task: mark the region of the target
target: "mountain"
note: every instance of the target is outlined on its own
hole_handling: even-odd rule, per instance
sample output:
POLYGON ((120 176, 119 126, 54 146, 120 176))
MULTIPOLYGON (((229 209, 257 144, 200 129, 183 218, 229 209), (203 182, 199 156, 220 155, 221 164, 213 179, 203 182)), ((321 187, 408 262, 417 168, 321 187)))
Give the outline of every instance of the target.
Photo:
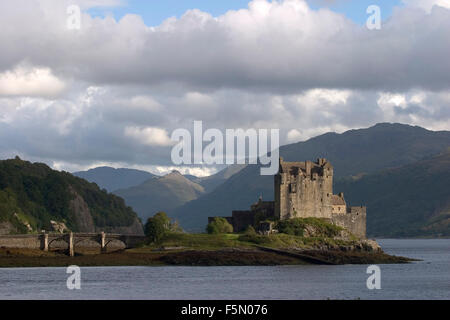
MULTIPOLYGON (((150 179, 158 176, 148 172, 139 170, 122 168, 121 169, 117 169, 109 167, 99 167, 86 171, 74 172, 73 175, 84 179, 90 182, 96 183, 101 188, 103 188, 110 192, 140 185, 150 179)), ((189 180, 204 187, 206 193, 210 192, 227 180, 227 179, 241 170, 246 166, 244 165, 232 165, 213 175, 205 177, 198 177, 191 175, 183 175, 189 180)))
POLYGON ((222 184, 232 176, 239 172, 247 166, 245 165, 240 165, 234 164, 236 165, 231 165, 213 175, 205 177, 197 177, 193 176, 185 175, 186 178, 204 187, 206 194, 212 191, 222 184))
POLYGON ((145 220, 159 211, 169 211, 199 197, 201 195, 205 193, 205 189, 200 185, 189 180, 177 171, 175 171, 165 176, 152 178, 137 186, 125 189, 115 191, 114 193, 119 196, 124 198, 127 204, 131 206, 138 213, 141 218, 145 220))
MULTIPOLYGON (((446 131, 434 132, 418 127, 399 124, 389 124, 385 123, 376 125, 367 129, 351 130, 341 134, 329 133, 301 142, 281 147, 280 153, 286 161, 295 161, 314 160, 321 157, 327 158, 333 165, 336 179, 351 175, 355 176, 363 174, 374 173, 380 170, 410 164, 440 153, 450 145, 450 132, 446 131)), ((173 217, 177 218, 186 230, 204 230, 208 216, 229 216, 232 210, 247 209, 262 195, 264 200, 270 201, 274 199, 273 182, 273 176, 261 176, 258 165, 249 165, 231 177, 213 191, 170 212, 173 217)))
POLYGON ((357 178, 348 178, 337 180, 335 184, 335 189, 340 192, 344 192, 347 200, 355 204, 364 204, 368 206, 368 218, 367 223, 368 233, 373 236, 394 237, 439 236, 450 237, 450 151, 443 154, 408 165, 357 178))
POLYGON ((231 177, 211 192, 195 200, 189 202, 182 206, 168 212, 170 216, 176 218, 184 229, 188 231, 204 231, 209 216, 230 216, 232 210, 245 210, 258 200, 260 195, 266 200, 273 200, 273 176, 260 176, 260 167, 256 165, 248 165, 238 173, 231 177))
POLYGON ((123 189, 142 184, 142 183, 151 178, 155 177, 155 175, 145 171, 130 169, 117 169, 109 167, 99 167, 86 171, 76 172, 72 174, 93 183, 94 183, 110 192, 112 192, 116 190, 123 189))
POLYGON ((142 225, 133 210, 126 206, 124 200, 116 196, 103 191, 96 185, 74 176, 69 173, 56 171, 41 163, 32 163, 16 158, 17 159, 0 161, 0 229, 2 233, 40 232, 42 230, 53 230, 55 223, 75 232, 94 232, 101 231, 134 234, 142 234, 142 225))
POLYGON ((307 141, 289 145, 283 147, 279 150, 285 161, 312 160, 322 157, 330 160, 334 167, 335 177, 342 177, 364 173, 372 173, 383 169, 401 166, 421 160, 431 155, 439 154, 450 145, 450 131, 430 131, 420 127, 401 124, 382 123, 366 129, 351 130, 341 134, 329 133, 313 138, 307 141))
POLYGON ((101 167, 82 172, 77 172, 73 174, 96 184, 105 189, 123 197, 130 206, 139 213, 140 216, 146 219, 151 215, 159 211, 170 211, 177 207, 182 205, 187 202, 198 198, 199 196, 212 191, 233 175, 240 171, 246 165, 232 165, 213 175, 206 177, 198 177, 191 175, 182 175, 175 171, 168 175, 160 177, 144 171, 129 169, 116 169, 108 167, 101 167))

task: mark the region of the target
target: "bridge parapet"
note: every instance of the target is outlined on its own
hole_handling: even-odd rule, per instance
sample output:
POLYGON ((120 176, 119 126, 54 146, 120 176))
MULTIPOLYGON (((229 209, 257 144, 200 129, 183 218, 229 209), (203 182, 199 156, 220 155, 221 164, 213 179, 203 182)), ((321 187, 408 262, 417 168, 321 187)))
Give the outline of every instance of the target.
POLYGON ((19 248, 39 249, 44 251, 48 251, 57 243, 66 243, 67 245, 69 255, 74 257, 75 251, 75 247, 82 242, 87 240, 98 243, 102 254, 105 253, 109 244, 113 242, 122 242, 126 249, 135 247, 145 241, 145 236, 113 234, 103 233, 70 233, 62 234, 48 233, 29 235, 10 235, 0 236, 0 247, 19 248))

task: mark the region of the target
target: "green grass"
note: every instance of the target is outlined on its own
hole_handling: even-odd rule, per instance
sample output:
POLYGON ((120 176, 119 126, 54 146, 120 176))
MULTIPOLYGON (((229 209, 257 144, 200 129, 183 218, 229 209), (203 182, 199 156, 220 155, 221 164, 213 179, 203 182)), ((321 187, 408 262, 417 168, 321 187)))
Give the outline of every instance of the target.
POLYGON ((344 229, 329 222, 323 219, 310 217, 312 218, 298 218, 287 220, 279 221, 277 224, 277 229, 281 232, 286 234, 299 236, 303 236, 306 228, 311 227, 317 232, 317 236, 332 238, 338 236, 344 229))
POLYGON ((198 234, 176 233, 169 233, 158 243, 149 245, 148 248, 171 247, 173 248, 178 247, 194 249, 200 249, 211 250, 225 248, 235 248, 239 247, 248 246, 248 244, 242 243, 239 239, 239 234, 198 234))
POLYGON ((163 247, 168 248, 173 248, 203 250, 214 250, 228 248, 250 248, 256 246, 263 246, 275 248, 307 248, 312 246, 325 245, 349 245, 354 243, 350 240, 338 240, 326 237, 316 237, 306 238, 294 235, 280 234, 273 234, 268 236, 255 234, 198 234, 176 233, 169 233, 160 242, 151 244, 137 250, 148 249, 152 250, 163 247))
POLYGON ((261 235, 254 233, 230 234, 206 234, 170 233, 166 234, 160 242, 150 244, 141 249, 145 250, 147 249, 154 250, 162 247, 167 248, 180 248, 180 250, 190 249, 197 250, 212 250, 228 248, 249 248, 257 246, 264 246, 274 248, 307 248, 323 246, 345 246, 355 244, 358 239, 350 236, 349 240, 339 240, 334 238, 340 234, 343 228, 334 225, 323 219, 311 218, 302 219, 298 218, 287 221, 279 221, 278 228, 286 232, 269 235, 261 235), (308 226, 312 227, 316 232, 314 237, 304 237, 303 230, 308 226))
POLYGON ((338 240, 333 238, 327 237, 303 237, 292 235, 284 234, 275 234, 267 236, 259 235, 241 235, 239 239, 242 243, 255 244, 261 246, 276 248, 305 248, 313 246, 340 245, 349 245, 354 244, 354 240, 338 240))

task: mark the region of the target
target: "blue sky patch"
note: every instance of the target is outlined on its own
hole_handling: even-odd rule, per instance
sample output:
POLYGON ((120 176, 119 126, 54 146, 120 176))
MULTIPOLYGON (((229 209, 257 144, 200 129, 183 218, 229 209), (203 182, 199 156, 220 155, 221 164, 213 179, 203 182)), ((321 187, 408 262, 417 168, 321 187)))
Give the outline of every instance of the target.
MULTIPOLYGON (((89 10, 90 15, 103 17, 109 14, 114 16, 119 21, 125 14, 137 14, 143 17, 147 26, 155 26, 160 24, 166 19, 170 17, 181 17, 188 9, 198 9, 210 13, 214 16, 218 16, 223 14, 230 10, 236 10, 248 7, 248 0, 180 0, 126 0, 124 6, 111 8, 93 8, 89 10)), ((401 0, 308 0, 309 5, 314 9, 318 9, 322 7, 327 7, 336 12, 343 14, 358 24, 364 24, 368 16, 366 12, 369 5, 378 5, 381 9, 382 19, 385 20, 391 16, 393 8, 401 5, 401 0)))

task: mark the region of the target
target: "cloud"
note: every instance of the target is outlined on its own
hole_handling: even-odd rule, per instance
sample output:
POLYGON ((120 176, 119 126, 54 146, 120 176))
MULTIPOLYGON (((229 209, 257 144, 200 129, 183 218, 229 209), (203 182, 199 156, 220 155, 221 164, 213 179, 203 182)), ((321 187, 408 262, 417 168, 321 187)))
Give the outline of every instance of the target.
POLYGON ((289 131, 287 135, 287 140, 291 143, 300 141, 302 137, 302 133, 298 130, 297 129, 293 129, 289 131))
POLYGON ((131 138, 144 145, 153 146, 169 146, 173 144, 166 130, 159 128, 148 127, 144 128, 134 127, 126 127, 124 132, 126 136, 131 138))
POLYGON ((122 0, 74 0, 76 1, 71 0, 71 4, 76 4, 83 8, 105 7, 113 7, 122 6, 126 5, 126 2, 122 0))
POLYGON ((57 170, 64 170, 70 172, 86 171, 94 168, 107 166, 118 169, 126 167, 132 169, 147 171, 162 176, 170 173, 175 170, 176 170, 185 175, 191 175, 201 177, 209 176, 217 172, 216 168, 197 166, 188 166, 190 167, 182 166, 175 166, 141 165, 137 165, 124 162, 94 162, 87 165, 81 165, 63 161, 50 161, 47 163, 57 170))
MULTIPOLYGON (((0 65, 0 157, 12 157, 17 154, 26 159, 50 163, 61 169, 88 168, 102 163, 114 166, 147 168, 155 172, 173 169, 170 157, 171 145, 170 134, 176 128, 192 129, 193 120, 202 120, 205 128, 231 129, 236 128, 280 128, 281 144, 303 140, 330 131, 342 132, 349 129, 367 127, 383 121, 407 123, 437 130, 448 130, 450 126, 450 65, 447 61, 450 50, 450 10, 439 6, 428 12, 419 9, 411 2, 406 6, 396 8, 392 17, 384 23, 380 31, 371 31, 328 9, 313 10, 302 0, 287 0, 283 2, 258 0, 250 3, 247 9, 232 11, 217 17, 198 10, 189 10, 180 19, 170 18, 158 26, 148 27, 138 15, 127 15, 118 22, 112 18, 92 17, 84 10, 81 30, 67 30, 65 7, 73 1, 17 0, 14 5, 7 1, 0 1, 0 18, 2 22, 1 42, 0 65)), ((84 7, 121 5, 114 0, 79 2, 84 7)), ((192 168, 191 173, 202 174, 213 168, 192 168)))
POLYGON ((41 96, 54 97, 60 94, 65 88, 65 83, 53 75, 51 70, 49 68, 29 67, 21 65, 11 70, 0 73, 0 95, 17 96, 41 96))
POLYGON ((331 131, 343 132, 349 129, 367 127, 380 122, 402 122, 437 130, 448 130, 450 126, 450 91, 439 92, 416 90, 404 92, 389 92, 346 90, 313 89, 296 94, 276 95, 225 89, 207 95, 216 105, 212 114, 202 109, 193 109, 186 111, 185 94, 179 93, 179 99, 156 88, 146 92, 163 107, 164 112, 150 112, 123 105, 117 102, 131 101, 135 94, 124 89, 101 87, 90 87, 71 99, 53 101, 40 98, 24 98, 18 97, 0 98, 0 158, 13 157, 17 154, 26 159, 51 163, 60 163, 59 169, 84 168, 106 163, 126 167, 150 167, 156 172, 156 167, 173 168, 170 158, 171 148, 170 133, 177 128, 192 129, 192 120, 202 120, 205 128, 217 128, 223 131, 228 128, 280 128, 281 144, 297 142, 331 131))
POLYGON ((65 22, 66 16, 55 9, 43 5, 28 14, 10 16, 11 6, 4 1, 0 7, 6 22, 17 27, 3 30, 0 41, 11 44, 0 57, 0 65, 27 60, 38 65, 45 65, 60 74, 99 85, 157 85, 165 83, 178 83, 191 88, 195 92, 225 88, 235 88, 283 93, 316 88, 340 89, 407 90, 420 87, 429 90, 441 90, 450 88, 450 66, 446 61, 450 46, 448 34, 450 27, 450 10, 440 7, 428 14, 408 6, 395 10, 393 16, 377 31, 369 30, 328 9, 313 10, 302 0, 273 1, 257 0, 249 3, 248 9, 228 12, 217 17, 198 10, 187 11, 180 19, 170 18, 157 27, 147 27, 139 16, 129 14, 117 22, 111 17, 102 19, 83 14, 81 31, 67 30, 65 22), (30 21, 23 25, 25 19, 30 21))
POLYGON ((428 12, 432 10, 433 6, 439 6, 445 8, 449 8, 450 10, 450 0, 402 0, 403 3, 409 6, 422 8, 428 12))
POLYGON ((156 112, 161 110, 162 108, 161 104, 159 103, 151 97, 143 95, 138 95, 140 96, 135 96, 130 99, 132 100, 126 100, 122 101, 122 103, 127 104, 131 107, 137 109, 141 109, 150 112, 156 112))

